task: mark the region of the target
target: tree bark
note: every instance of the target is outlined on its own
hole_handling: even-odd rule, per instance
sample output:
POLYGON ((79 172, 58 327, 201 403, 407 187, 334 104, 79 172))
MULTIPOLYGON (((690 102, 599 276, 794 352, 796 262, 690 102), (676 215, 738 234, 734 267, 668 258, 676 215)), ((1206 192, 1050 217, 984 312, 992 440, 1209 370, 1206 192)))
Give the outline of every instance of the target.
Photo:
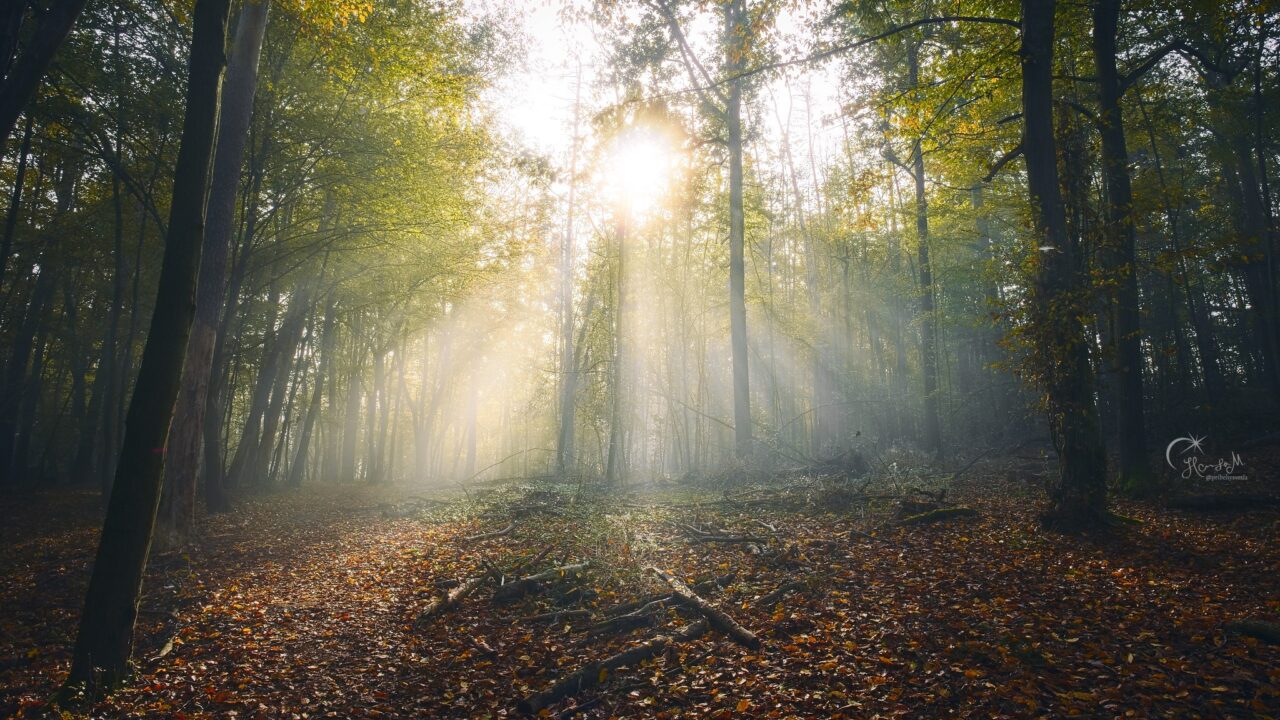
POLYGON ((320 360, 314 380, 311 399, 299 434, 293 463, 290 467, 287 484, 292 487, 301 486, 310 442, 321 407, 325 386, 325 379, 333 362, 334 328, 336 305, 335 297, 331 294, 326 307, 320 344, 320 360))
MULTIPOLYGON (((925 177, 925 168, 921 138, 915 138, 912 144, 912 176, 914 181, 916 229, 917 233, 920 294, 919 303, 921 326, 921 355, 924 392, 924 438, 926 447, 936 460, 943 460, 943 452, 939 408, 937 333, 937 321, 932 273, 929 252, 929 216, 925 177)), ((912 89, 919 88, 919 45, 912 45, 909 51, 909 84, 912 89)))
POLYGON ((12 249, 12 245, 16 229, 21 203, 28 163, 33 126, 33 117, 28 114, 19 151, 14 184, 6 216, 3 239, 0 243, 0 287, 2 287, 12 249))
POLYGON ((729 253, 730 317, 735 446, 738 457, 745 458, 752 453, 752 429, 745 292, 745 223, 743 191, 743 135, 741 111, 743 81, 740 76, 745 66, 746 34, 746 0, 730 0, 724 4, 725 20, 725 72, 729 78, 725 116, 729 155, 729 253))
POLYGON ((1036 276, 1031 299, 1033 354, 1059 462, 1059 474, 1051 486, 1048 522, 1065 527, 1089 525, 1103 521, 1106 512, 1105 455, 1102 448, 1093 396, 1093 379, 1082 322, 1082 297, 1085 287, 1079 250, 1069 238, 1059 182, 1053 112, 1054 0, 1022 0, 1022 35, 1021 42, 1024 151, 1035 234, 1036 276))
POLYGON ((174 414, 164 486, 159 537, 162 547, 176 547, 188 542, 195 522, 195 500, 201 445, 219 315, 225 294, 227 253, 234 223, 234 212, 256 87, 258 61, 267 22, 270 0, 248 0, 241 9, 228 66, 219 121, 217 145, 210 188, 201 264, 197 282, 195 317, 187 348, 179 399, 174 414))
POLYGON ((115 688, 126 676, 133 647, 133 632, 160 494, 164 446, 178 392, 185 348, 194 312, 193 298, 204 230, 204 205, 218 112, 230 0, 197 0, 193 14, 194 24, 182 136, 174 178, 173 195, 155 308, 140 364, 137 383, 128 412, 123 446, 80 623, 66 689, 88 688, 91 694, 115 688))
POLYGON ((1136 492, 1148 492, 1153 478, 1149 467, 1144 418, 1143 365, 1136 258, 1136 234, 1133 217, 1133 202, 1125 132, 1120 101, 1122 90, 1116 55, 1116 34, 1121 11, 1121 0, 1097 0, 1093 13, 1093 42, 1098 81, 1099 114, 1098 119, 1105 190, 1105 217, 1104 248, 1100 255, 1108 287, 1110 353, 1117 385, 1117 441, 1119 448, 1119 479, 1121 486, 1136 492))
POLYGON ((45 12, 41 13, 35 29, 24 49, 16 58, 14 63, 3 76, 3 81, 0 85, 0 156, 11 134, 19 116, 32 99, 58 48, 62 45, 85 4, 87 0, 54 0, 45 12))

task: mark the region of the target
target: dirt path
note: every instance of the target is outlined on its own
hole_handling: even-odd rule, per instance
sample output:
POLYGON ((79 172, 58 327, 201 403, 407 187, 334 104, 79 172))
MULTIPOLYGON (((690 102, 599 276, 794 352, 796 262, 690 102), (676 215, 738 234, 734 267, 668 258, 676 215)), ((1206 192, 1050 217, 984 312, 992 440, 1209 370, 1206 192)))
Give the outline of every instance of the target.
MULTIPOLYGON (((1264 717, 1280 713, 1280 651, 1222 631, 1224 620, 1280 611, 1275 511, 1209 520, 1126 506, 1146 523, 1107 540, 1086 541, 1044 535, 1017 494, 987 476, 956 492, 982 514, 934 526, 892 529, 875 542, 846 531, 871 526, 848 515, 776 513, 721 507, 645 507, 658 497, 606 512, 576 507, 525 517, 505 536, 470 542, 466 537, 505 526, 501 510, 483 518, 451 508, 418 518, 387 519, 377 505, 385 498, 360 489, 263 498, 209 524, 204 548, 192 558, 161 557, 153 568, 139 641, 139 680, 94 711, 101 717, 513 717, 517 700, 547 687, 556 677, 654 634, 650 628, 597 639, 564 624, 545 626, 519 620, 553 608, 545 595, 496 604, 487 588, 417 631, 412 623, 443 581, 512 565, 554 543, 543 565, 589 558, 597 565, 585 584, 598 594, 574 605, 596 610, 664 587, 639 571, 652 564, 692 580, 734 571, 739 575, 716 602, 767 642, 760 652, 747 651, 713 632, 551 708, 551 715, 594 717, 901 717, 1154 716, 1264 717), (751 555, 742 544, 687 543, 679 527, 712 526, 768 536, 765 555, 751 555), (814 579, 809 587, 765 608, 752 606, 757 597, 800 576, 814 579)), ((91 500, 47 501, 80 529, 42 534, 8 511, 0 623, 0 714, 33 715, 67 669, 67 651, 93 541, 91 500)), ((666 628, 687 623, 668 610, 658 620, 666 628)))

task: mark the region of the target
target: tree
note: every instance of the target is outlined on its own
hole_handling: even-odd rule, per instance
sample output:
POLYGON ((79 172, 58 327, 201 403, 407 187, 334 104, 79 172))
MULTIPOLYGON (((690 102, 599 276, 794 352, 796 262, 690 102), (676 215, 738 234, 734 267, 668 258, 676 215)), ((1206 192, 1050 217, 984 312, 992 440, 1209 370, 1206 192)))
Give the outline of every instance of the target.
POLYGON ((1027 168, 1027 186, 1032 206, 1035 284, 1031 291, 1030 310, 1033 326, 1029 331, 1037 380, 1041 388, 1059 464, 1058 476, 1051 486, 1048 520, 1064 526, 1092 525, 1102 520, 1106 510, 1106 460, 1100 438, 1094 403, 1089 352, 1080 318, 1086 297, 1081 250, 1067 233, 1066 217, 1059 182, 1053 94, 1055 14, 1055 0, 1021 0, 1021 38, 1023 129, 1022 150, 1027 168))
POLYGON ((194 292, 204 228, 204 205, 221 91, 229 0, 198 0, 193 14, 193 31, 189 65, 187 99, 156 305, 139 368, 138 382, 129 408, 121 454, 80 622, 67 686, 69 693, 84 689, 90 694, 117 686, 126 676, 133 647, 133 630, 160 497, 165 444, 179 387, 184 352, 192 321, 194 292))
POLYGON ((28 3, 14 0, 4 12, 4 26, 0 34, 0 93, 0 154, 13 131, 19 116, 32 99, 56 52, 65 39, 84 7, 86 0, 51 0, 50 7, 36 10, 36 25, 28 42, 18 51, 22 20, 28 9, 28 3))
MULTIPOLYGON (((160 540, 164 547, 176 547, 188 542, 195 519, 196 481, 217 326, 225 292, 227 252, 233 232, 235 205, 255 95, 259 56, 267 23, 270 0, 247 0, 242 7, 229 60, 218 125, 218 133, 195 298, 195 315, 183 369, 183 377, 170 440, 160 524, 160 540)), ((220 478, 208 478, 209 482, 220 482, 220 478)))

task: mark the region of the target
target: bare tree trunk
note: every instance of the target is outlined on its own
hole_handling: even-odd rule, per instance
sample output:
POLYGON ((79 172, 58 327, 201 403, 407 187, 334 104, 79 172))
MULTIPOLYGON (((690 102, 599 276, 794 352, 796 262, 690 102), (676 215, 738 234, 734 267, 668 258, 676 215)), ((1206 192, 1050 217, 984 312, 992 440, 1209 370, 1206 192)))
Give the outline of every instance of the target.
POLYGON ((575 462, 574 442, 576 398, 578 375, 573 342, 574 314, 573 309, 574 229, 577 177, 578 142, 581 102, 581 68, 579 65, 575 95, 573 129, 569 174, 569 186, 565 230, 561 252, 561 316, 560 399, 559 430, 557 438, 557 474, 564 477, 575 462))
POLYGON ((1061 526, 1091 525, 1102 520, 1106 511, 1106 460, 1100 437, 1092 388, 1092 375, 1078 298, 1084 285, 1080 253, 1068 235, 1059 182, 1053 112, 1054 0, 1022 0, 1022 95, 1024 130, 1023 145, 1036 234, 1033 247, 1038 261, 1031 305, 1034 327, 1032 338, 1049 421, 1059 459, 1059 475, 1050 487, 1050 510, 1047 519, 1061 526))
MULTIPOLYGON (((936 460, 941 460, 944 454, 939 413, 937 322, 934 291, 929 253, 929 221, 922 139, 917 137, 912 144, 912 175, 914 180, 916 229, 917 233, 920 293, 919 302, 921 326, 921 357, 924 392, 924 438, 926 447, 936 460)), ((919 87, 919 44, 913 44, 909 50, 909 83, 912 88, 919 87)))
POLYGON ((325 378, 333 361, 334 329, 336 302, 332 293, 326 305, 320 344, 320 361, 316 373, 312 390, 312 396, 298 439, 293 463, 290 468, 287 484, 294 487, 301 485, 306 463, 310 440, 321 408, 325 385, 325 378))
POLYGON ((745 220, 743 200, 743 134, 741 118, 742 86, 741 74, 745 65, 745 51, 747 27, 745 0, 730 0, 724 4, 725 20, 725 69, 729 78, 725 118, 727 129, 729 157, 729 237, 730 313, 735 447, 740 459, 750 456, 752 449, 752 424, 748 359, 747 322, 745 298, 745 220))
MULTIPOLYGON (((40 82, 58 49, 65 40, 87 0, 54 0, 44 12, 38 14, 37 24, 23 51, 19 54, 11 67, 0 67, 3 72, 3 80, 0 84, 0 156, 19 116, 33 98, 40 82)), ((5 45, 16 49, 16 38, 7 37, 5 45)))
POLYGON ((33 115, 28 114, 20 146, 14 184, 6 216, 3 239, 0 243, 0 286, 2 286, 11 253, 24 187, 33 128, 33 115))
POLYGON ((204 227, 204 206, 218 113, 230 0, 196 0, 189 71, 187 102, 175 175, 168 228, 156 302, 127 419, 123 447, 80 622, 67 689, 89 689, 91 694, 115 688, 126 676, 133 647, 133 633, 160 495, 164 447, 180 382, 185 349, 194 311, 194 294, 204 227))
POLYGON ((1098 80, 1099 114, 1098 118, 1106 196, 1106 227, 1103 252, 1099 254, 1109 281, 1108 314, 1111 359, 1118 386, 1117 411, 1119 456, 1119 480, 1122 486, 1137 492, 1148 492, 1153 478, 1148 464, 1144 416, 1143 365, 1136 258, 1136 235, 1132 212, 1133 199, 1128 164, 1128 155, 1120 101, 1122 91, 1116 60, 1116 35, 1121 9, 1121 0, 1097 0, 1093 13, 1093 41, 1098 80))
MULTIPOLYGON (((249 0, 242 6, 227 70, 209 198, 201 265, 197 282, 195 317, 185 359, 181 388, 172 426, 158 537, 162 547, 176 547, 188 542, 194 525, 196 488, 217 327, 225 291, 227 251, 232 233, 236 199, 256 87, 258 60, 267 22, 270 0, 249 0)), ((218 482, 218 478, 206 478, 207 482, 218 482)))

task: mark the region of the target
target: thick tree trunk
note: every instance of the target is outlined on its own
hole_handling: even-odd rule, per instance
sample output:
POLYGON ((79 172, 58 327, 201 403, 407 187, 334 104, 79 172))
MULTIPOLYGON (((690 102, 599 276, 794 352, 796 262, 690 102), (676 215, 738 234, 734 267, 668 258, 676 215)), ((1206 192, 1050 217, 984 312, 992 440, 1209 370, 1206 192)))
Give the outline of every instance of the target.
MULTIPOLYGON (((202 439, 219 315, 222 308, 226 282, 227 251, 233 231, 235 206, 256 87, 258 60, 267 22, 270 0, 248 0, 241 9, 228 67, 218 128, 218 138, 210 188, 200 270, 197 283, 195 317, 186 353, 179 399, 175 410, 166 467, 159 536, 162 547, 174 547, 187 543, 194 527, 196 490, 202 439)), ((220 478, 206 478, 207 482, 217 483, 220 478)))
POLYGON ((1117 440, 1119 447, 1119 479, 1121 486, 1136 492, 1148 492, 1153 478, 1149 467, 1144 418, 1143 366, 1136 256, 1136 235, 1133 217, 1133 203, 1126 141, 1120 98, 1122 93, 1116 59, 1116 36, 1122 0, 1097 0, 1093 14, 1094 26, 1093 41, 1098 80, 1099 115, 1098 126, 1101 139, 1101 155, 1106 194, 1104 246, 1100 255, 1108 289, 1110 355, 1117 386, 1117 440))
MULTIPOLYGON (((29 40, 10 68, 4 68, 3 80, 0 84, 0 156, 19 116, 33 98, 37 88, 58 49, 65 40, 87 0, 54 0, 43 13, 39 13, 37 24, 29 40)), ((6 45, 16 46, 7 36, 6 45)))
POLYGON ((1085 288, 1080 253, 1068 236, 1059 182, 1053 112, 1054 0, 1022 0, 1022 96, 1024 127, 1023 144, 1034 223, 1037 266, 1031 304, 1033 328, 1030 336, 1051 430, 1059 459, 1059 474, 1050 488, 1050 510, 1046 519, 1062 526, 1090 525, 1104 520, 1106 509, 1106 460, 1101 443, 1092 390, 1092 374, 1079 304, 1085 288))
POLYGON ((197 0, 193 13, 194 25, 189 69, 187 101, 156 303, 126 424, 123 447, 80 622, 67 689, 89 687, 94 693, 116 687, 126 676, 133 647, 133 630, 160 496, 164 447, 178 391, 185 349, 194 311, 193 297, 204 229, 204 205, 218 112, 230 0, 197 0))
POLYGON ((746 0, 730 0, 724 4, 725 20, 725 72, 730 77, 725 115, 729 155, 729 274, 730 296, 729 301, 732 359, 732 371, 735 443, 737 455, 741 458, 749 457, 752 449, 752 429, 745 292, 745 220, 743 200, 743 133, 741 117, 742 87, 741 72, 745 66, 746 0))

